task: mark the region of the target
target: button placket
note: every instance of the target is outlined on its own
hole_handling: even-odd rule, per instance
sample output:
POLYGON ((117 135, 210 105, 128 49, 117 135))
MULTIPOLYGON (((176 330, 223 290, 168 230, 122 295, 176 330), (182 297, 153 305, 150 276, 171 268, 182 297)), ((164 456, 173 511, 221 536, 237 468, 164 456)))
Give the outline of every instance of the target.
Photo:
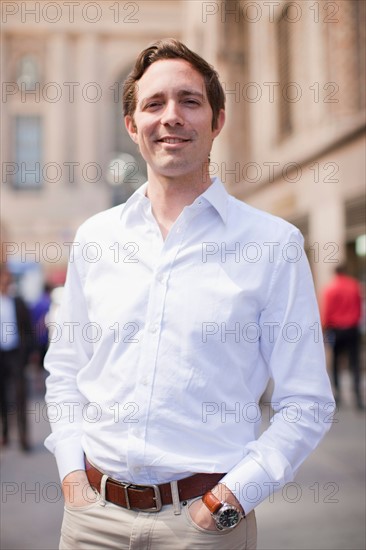
MULTIPOLYGON (((137 403, 139 411, 139 418, 137 423, 130 423, 128 427, 127 459, 128 467, 132 477, 136 477, 135 481, 138 482, 141 476, 146 477, 148 474, 147 470, 142 466, 145 447, 145 435, 147 422, 148 410, 151 397, 154 370, 155 366, 152 364, 151 359, 156 353, 156 349, 159 336, 159 312, 154 304, 159 304, 160 300, 155 298, 153 284, 149 294, 144 335, 141 346, 139 365, 137 369, 137 381, 134 397, 134 402, 137 403), (151 314, 155 309, 155 315, 151 314)), ((151 246, 148 253, 149 257, 147 263, 155 272, 162 257, 163 240, 159 229, 150 211, 146 210, 144 223, 148 223, 148 231, 151 242, 151 246)))
MULTIPOLYGON (((138 377, 141 382, 136 384, 135 397, 135 402, 139 404, 139 423, 129 425, 129 432, 134 444, 128 447, 128 462, 134 469, 134 464, 144 464, 147 424, 153 391, 153 386, 160 339, 161 330, 164 313, 166 295, 168 291, 167 282, 177 254, 180 248, 184 234, 183 230, 177 239, 177 234, 169 234, 169 238, 164 243, 157 262, 149 294, 144 336, 142 342, 140 360, 138 368, 138 377)), ((148 475, 147 469, 141 467, 140 475, 148 475)))

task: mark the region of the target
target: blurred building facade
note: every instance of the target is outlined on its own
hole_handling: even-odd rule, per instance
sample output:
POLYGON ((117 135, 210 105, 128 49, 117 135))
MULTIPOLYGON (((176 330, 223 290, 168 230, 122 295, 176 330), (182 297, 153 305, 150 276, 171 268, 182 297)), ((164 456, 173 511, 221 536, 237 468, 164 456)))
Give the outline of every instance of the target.
POLYGON ((120 155, 133 154, 138 165, 137 184, 144 178, 144 166, 124 129, 121 107, 121 85, 139 51, 152 41, 165 36, 180 38, 217 68, 227 96, 227 124, 214 145, 210 174, 219 176, 232 194, 253 205, 285 218, 298 226, 303 233, 317 288, 324 286, 338 261, 346 261, 355 276, 365 278, 362 265, 365 201, 365 6, 364 0, 308 1, 224 1, 177 0, 122 2, 7 2, 2 5, 3 119, 2 159, 3 241, 7 242, 6 257, 32 261, 36 256, 50 274, 66 266, 70 243, 79 224, 92 214, 124 199, 135 185, 118 185, 125 168, 120 155))
POLYGON ((220 175, 230 192, 251 204, 288 220, 296 225, 303 233, 317 289, 324 286, 338 262, 346 262, 351 273, 365 281, 365 104, 365 0, 332 1, 234 1, 228 0, 220 2, 188 2, 189 22, 185 38, 192 48, 201 52, 217 67, 227 95, 227 123, 215 146, 211 173, 220 175))
POLYGON ((120 1, 82 2, 3 2, 1 7, 2 29, 2 136, 1 145, 2 167, 2 259, 24 264, 31 262, 42 265, 46 277, 55 283, 62 282, 76 228, 91 215, 123 200, 145 179, 146 169, 124 127, 121 102, 122 84, 140 51, 150 43, 164 36, 180 36, 182 23, 181 14, 182 3, 178 0, 130 2, 120 1), (134 167, 127 156, 133 155, 134 167), (121 184, 128 174, 127 183, 121 184))

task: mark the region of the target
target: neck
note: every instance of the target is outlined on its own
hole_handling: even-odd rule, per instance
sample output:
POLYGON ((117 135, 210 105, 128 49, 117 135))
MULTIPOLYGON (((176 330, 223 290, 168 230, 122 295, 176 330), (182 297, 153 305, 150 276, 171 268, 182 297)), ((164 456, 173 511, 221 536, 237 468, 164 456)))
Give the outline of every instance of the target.
POLYGON ((153 214, 157 221, 164 239, 177 218, 185 207, 193 203, 196 198, 206 191, 211 184, 211 180, 209 175, 208 166, 204 177, 200 172, 200 178, 186 176, 182 178, 173 178, 165 177, 148 172, 148 182, 147 195, 151 202, 153 214))

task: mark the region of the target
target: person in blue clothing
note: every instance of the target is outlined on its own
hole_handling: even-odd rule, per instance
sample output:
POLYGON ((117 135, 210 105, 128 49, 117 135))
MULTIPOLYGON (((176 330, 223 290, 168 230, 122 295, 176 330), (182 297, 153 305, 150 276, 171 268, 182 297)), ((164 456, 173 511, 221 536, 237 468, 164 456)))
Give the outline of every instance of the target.
POLYGON ((0 308, 1 312, 0 351, 0 407, 2 427, 2 446, 7 446, 9 442, 9 417, 14 405, 16 412, 20 445, 23 451, 29 450, 27 413, 26 409, 27 395, 27 382, 25 372, 29 359, 34 350, 34 341, 29 310, 22 298, 13 293, 12 282, 12 276, 6 264, 0 264, 0 308))
POLYGON ((49 311, 51 303, 51 299, 50 295, 52 288, 48 283, 45 283, 42 294, 37 302, 33 306, 31 309, 31 315, 32 323, 38 355, 38 361, 40 368, 43 368, 44 356, 45 358, 49 343, 49 333, 47 325, 47 315, 49 311))

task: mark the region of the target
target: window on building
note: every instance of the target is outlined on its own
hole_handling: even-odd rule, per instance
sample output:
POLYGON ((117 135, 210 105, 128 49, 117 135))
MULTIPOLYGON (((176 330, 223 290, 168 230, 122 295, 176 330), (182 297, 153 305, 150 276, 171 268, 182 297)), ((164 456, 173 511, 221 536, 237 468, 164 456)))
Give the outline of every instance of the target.
POLYGON ((363 242, 366 230, 366 202, 365 197, 362 195, 349 200, 345 204, 346 241, 346 255, 347 267, 350 274, 353 275, 366 283, 366 270, 364 246, 363 242))
MULTIPOLYGON (((219 59, 235 67, 236 71, 239 69, 241 73, 245 70, 248 34, 247 24, 236 0, 226 0, 225 5, 222 7, 225 24, 224 22, 223 31, 220 35, 219 59)), ((236 72, 236 77, 239 74, 236 72)))
POLYGON ((15 177, 14 185, 19 188, 32 188, 41 186, 41 165, 42 139, 41 116, 16 116, 15 121, 15 159, 17 170, 14 177, 15 177))
POLYGON ((357 107, 360 109, 364 109, 366 105, 366 98, 365 100, 366 92, 365 88, 366 82, 366 66, 365 62, 366 58, 366 3, 358 0, 353 0, 352 3, 353 19, 353 23, 355 35, 355 56, 357 60, 357 72, 358 88, 357 92, 358 98, 358 103, 357 107))
POLYGON ((37 60, 34 56, 30 55, 25 55, 20 58, 18 66, 17 79, 17 83, 20 87, 22 85, 27 89, 34 89, 37 82, 39 82, 39 69, 37 60))
POLYGON ((347 116, 365 108, 365 89, 366 73, 365 68, 366 48, 365 44, 366 32, 366 5, 364 1, 358 0, 350 0, 346 2, 337 2, 337 13, 333 16, 337 18, 337 23, 325 25, 325 33, 327 52, 329 87, 325 102, 331 115, 347 116))
POLYGON ((291 74, 291 24, 291 5, 287 5, 281 12, 281 16, 277 22, 277 40, 278 62, 279 89, 280 93, 278 118, 279 122, 278 126, 280 139, 284 138, 291 134, 293 130, 292 103, 288 100, 286 95, 287 85, 292 81, 291 74))

